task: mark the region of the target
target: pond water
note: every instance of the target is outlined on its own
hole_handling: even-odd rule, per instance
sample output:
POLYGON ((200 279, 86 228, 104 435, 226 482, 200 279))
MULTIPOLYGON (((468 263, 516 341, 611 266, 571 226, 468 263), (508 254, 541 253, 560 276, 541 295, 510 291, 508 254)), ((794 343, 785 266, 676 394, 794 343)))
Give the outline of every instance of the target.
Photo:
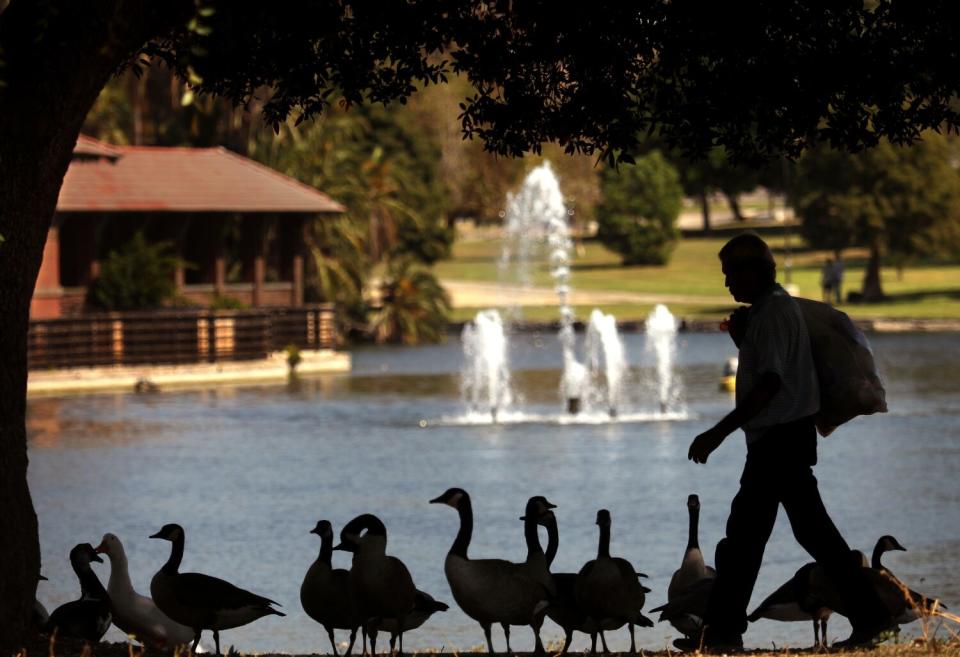
MULTIPOLYGON (((353 372, 283 385, 141 395, 125 394, 30 400, 28 421, 31 488, 39 519, 44 575, 37 596, 50 608, 77 597, 78 586, 66 556, 76 542, 98 543, 104 532, 115 532, 126 545, 134 587, 147 594, 151 576, 167 558, 170 544, 146 538, 167 522, 181 523, 188 534, 183 569, 213 574, 281 602, 287 614, 224 632, 223 641, 246 651, 329 652, 325 632, 299 609, 301 577, 318 552, 319 540, 308 532, 321 517, 338 527, 360 512, 375 512, 389 528, 389 552, 405 560, 419 587, 452 606, 405 639, 407 648, 468 649, 484 643, 481 629, 455 606, 443 574, 443 558, 458 529, 456 512, 427 502, 451 486, 465 487, 473 497, 476 523, 470 556, 523 559, 524 548, 520 515, 528 496, 542 494, 557 505, 561 547, 553 570, 573 573, 597 552, 596 509, 609 508, 613 518, 612 550, 650 575, 647 609, 664 602, 669 577, 679 565, 686 540, 686 497, 696 491, 702 500, 701 543, 711 563, 739 477, 745 451, 742 434, 731 436, 703 467, 686 460, 689 441, 731 408, 731 397, 717 388, 724 359, 735 352, 727 337, 717 334, 680 335, 677 368, 685 393, 686 411, 664 420, 639 412, 632 421, 563 424, 551 419, 494 425, 455 421, 465 411, 459 392, 460 347, 455 336, 445 345, 417 348, 373 348, 354 351, 353 372)), ((817 474, 827 507, 851 545, 869 552, 879 535, 893 534, 909 551, 888 553, 885 564, 914 588, 960 607, 960 579, 954 575, 960 543, 960 358, 956 335, 877 335, 871 339, 888 388, 889 414, 857 419, 821 443, 817 474)), ((531 413, 556 417, 561 346, 550 336, 524 335, 511 350, 515 386, 531 413)), ((767 548, 753 600, 755 605, 809 559, 794 540, 783 512, 767 548)), ((748 647, 808 646, 813 642, 809 623, 753 623, 745 638, 748 647)), ((642 335, 626 334, 625 343, 635 382, 651 372, 642 335)), ((637 631, 639 647, 661 650, 676 633, 667 624, 637 631)), ((515 628, 511 642, 518 651, 532 648, 530 631, 515 628)), ((831 639, 844 638, 850 627, 837 616, 828 630, 831 639)), ((628 646, 626 630, 608 636, 612 649, 628 646)), ((543 637, 557 640, 563 633, 547 620, 543 637)), ((573 650, 588 647, 587 637, 576 635, 573 650)), ((349 567, 345 553, 335 553, 335 565, 349 567)), ((109 567, 94 564, 105 583, 109 567)), ((503 648, 502 633, 494 631, 495 647, 503 648)), ((114 627, 106 638, 122 639, 114 627)))

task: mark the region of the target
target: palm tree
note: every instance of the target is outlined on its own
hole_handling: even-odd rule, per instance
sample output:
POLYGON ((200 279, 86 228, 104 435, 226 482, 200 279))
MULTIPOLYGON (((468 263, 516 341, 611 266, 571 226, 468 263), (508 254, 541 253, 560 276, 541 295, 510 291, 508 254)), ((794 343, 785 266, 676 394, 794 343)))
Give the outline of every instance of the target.
POLYGON ((402 343, 408 345, 441 341, 445 334, 451 303, 448 295, 432 272, 408 258, 399 258, 389 261, 386 275, 381 288, 381 305, 372 318, 371 331, 378 342, 402 343))

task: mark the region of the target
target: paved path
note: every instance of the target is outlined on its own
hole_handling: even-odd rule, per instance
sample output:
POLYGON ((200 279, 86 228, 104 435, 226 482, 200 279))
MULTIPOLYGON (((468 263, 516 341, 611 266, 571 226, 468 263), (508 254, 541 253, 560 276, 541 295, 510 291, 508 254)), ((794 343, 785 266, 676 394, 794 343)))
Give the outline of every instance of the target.
MULTIPOLYGON (((505 284, 472 282, 455 280, 442 280, 441 283, 450 295, 454 307, 463 308, 486 307, 501 307, 507 305, 534 306, 548 306, 557 304, 557 295, 551 287, 528 287, 505 284)), ((569 301, 573 305, 634 304, 650 304, 654 303, 698 305, 729 305, 729 297, 671 294, 660 294, 629 292, 582 290, 574 288, 569 301)))

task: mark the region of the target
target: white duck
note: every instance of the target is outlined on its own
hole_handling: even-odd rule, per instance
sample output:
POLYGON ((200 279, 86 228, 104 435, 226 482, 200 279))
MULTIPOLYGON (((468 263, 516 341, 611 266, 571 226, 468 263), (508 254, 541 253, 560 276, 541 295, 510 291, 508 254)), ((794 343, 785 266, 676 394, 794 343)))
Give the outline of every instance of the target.
POLYGON ((152 599, 135 592, 131 582, 128 567, 128 563, 122 543, 116 535, 107 532, 96 549, 97 553, 106 554, 110 560, 111 568, 107 589, 112 603, 113 624, 128 635, 132 635, 142 643, 161 648, 172 647, 190 643, 194 637, 191 629, 168 618, 156 605, 152 599))

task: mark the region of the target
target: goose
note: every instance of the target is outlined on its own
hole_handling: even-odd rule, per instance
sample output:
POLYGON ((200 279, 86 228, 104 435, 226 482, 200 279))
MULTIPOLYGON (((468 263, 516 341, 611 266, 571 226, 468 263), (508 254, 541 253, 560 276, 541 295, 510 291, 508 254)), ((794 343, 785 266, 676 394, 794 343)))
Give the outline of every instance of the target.
POLYGON ((352 567, 349 573, 349 582, 360 607, 368 633, 384 619, 396 619, 396 632, 399 638, 399 656, 403 650, 403 634, 407 629, 407 618, 414 610, 417 590, 409 571, 401 559, 386 555, 387 533, 384 523, 374 514, 363 514, 348 522, 341 531, 341 543, 332 549, 353 551, 352 567))
MULTIPOLYGON (((546 611, 547 616, 564 630, 565 638, 561 654, 568 652, 574 630, 588 634, 591 638, 591 653, 596 654, 596 641, 599 633, 604 652, 609 652, 603 632, 617 630, 624 625, 625 621, 612 620, 600 626, 587 616, 577 603, 575 593, 576 573, 553 573, 553 578, 557 593, 546 611)), ((544 522, 548 536, 548 546, 545 554, 548 566, 552 564, 558 549, 559 539, 556 518, 552 511, 548 511, 544 522)), ((647 588, 643 587, 644 593, 649 592, 647 588)), ((638 576, 645 577, 640 572, 638 576)))
POLYGON ((345 654, 350 656, 356 637, 357 631, 363 621, 353 595, 347 569, 332 569, 333 531, 331 523, 326 520, 320 520, 310 532, 319 536, 321 540, 320 554, 305 574, 300 590, 301 605, 308 616, 323 626, 328 635, 334 655, 338 655, 334 635, 334 629, 350 630, 350 640, 345 654))
MULTIPOLYGON (((413 611, 408 614, 404 620, 404 632, 419 628, 436 612, 446 611, 450 608, 447 604, 435 600, 430 594, 417 589, 415 593, 415 601, 413 611)), ((378 632, 385 631, 391 633, 390 646, 392 652, 399 633, 399 618, 382 618, 377 619, 363 627, 364 639, 369 633, 371 640, 371 648, 374 653, 378 632)), ((353 535, 341 534, 341 544, 336 548, 347 552, 356 553, 358 546, 353 535)))
POLYGON ((823 568, 814 562, 804 565, 786 582, 764 599, 756 609, 748 615, 747 620, 752 623, 762 618, 781 621, 812 621, 814 633, 814 649, 827 648, 827 623, 834 610, 830 607, 830 600, 835 598, 836 594, 831 591, 832 586, 823 568))
POLYGON ((608 622, 624 620, 628 624, 631 640, 630 654, 636 654, 635 637, 635 625, 652 627, 654 623, 640 612, 645 601, 644 587, 640 584, 638 574, 628 560, 610 556, 609 546, 612 520, 609 510, 602 509, 597 512, 596 523, 600 527, 597 558, 586 563, 578 573, 575 583, 575 594, 577 603, 588 616, 601 626, 608 622))
POLYGON ((172 542, 171 554, 167 562, 152 578, 150 590, 156 604, 163 613, 176 622, 190 627, 193 631, 194 638, 191 650, 195 652, 203 629, 211 630, 214 638, 216 654, 220 655, 219 631, 244 625, 267 615, 286 616, 272 607, 276 602, 237 587, 223 580, 201 573, 179 573, 179 567, 184 553, 185 533, 179 524, 167 524, 151 537, 172 542))
POLYGON ((886 567, 882 563, 881 559, 883 554, 889 551, 907 551, 892 535, 884 535, 879 538, 873 549, 869 571, 869 575, 874 587, 889 611, 894 622, 898 624, 905 624, 916 620, 922 616, 932 614, 939 608, 947 609, 939 601, 931 599, 909 588, 886 567))
POLYGON ((512 651, 509 645, 509 625, 528 625, 534 628, 537 652, 542 654, 544 650, 539 634, 543 613, 553 596, 554 589, 537 534, 538 522, 542 522, 544 513, 554 507, 542 498, 531 498, 524 516, 525 538, 527 542, 528 558, 522 565, 500 559, 473 560, 467 556, 473 529, 472 503, 469 494, 461 488, 451 488, 429 502, 449 505, 458 511, 460 522, 459 530, 445 560, 444 568, 446 577, 456 602, 465 613, 480 624, 484 632, 489 654, 494 654, 491 633, 492 623, 499 623, 504 627, 508 653, 512 651))
MULTIPOLYGON (((36 597, 34 603, 32 610, 31 617, 31 624, 34 629, 39 629, 44 627, 49 619, 49 614, 45 606, 36 597)), ((47 581, 47 578, 41 574, 38 574, 38 581, 47 581)))
POLYGON ((667 620, 679 631, 689 638, 698 638, 702 630, 702 616, 705 611, 706 599, 698 600, 705 590, 708 595, 713 586, 704 582, 716 578, 716 571, 705 563, 698 536, 700 504, 699 497, 695 494, 690 494, 687 501, 689 527, 688 532, 688 542, 683 555, 680 567, 673 573, 668 588, 668 604, 650 611, 661 611, 660 621, 667 620), (669 604, 684 600, 685 605, 674 604, 671 608, 669 604), (697 593, 691 596, 692 591, 697 593))
POLYGON ((96 549, 97 554, 106 554, 110 561, 111 567, 107 588, 112 604, 113 624, 128 635, 133 635, 144 644, 149 643, 157 647, 173 647, 189 643, 193 638, 193 631, 188 627, 172 621, 158 608, 151 598, 139 594, 134 590, 129 575, 127 558, 121 540, 115 535, 107 532, 96 549))
POLYGON ((42 631, 50 633, 56 631, 59 637, 76 638, 91 642, 97 642, 105 634, 111 623, 111 602, 107 592, 89 565, 94 561, 102 563, 103 561, 88 542, 74 546, 70 553, 70 561, 80 583, 81 591, 80 599, 61 605, 51 613, 42 631))

